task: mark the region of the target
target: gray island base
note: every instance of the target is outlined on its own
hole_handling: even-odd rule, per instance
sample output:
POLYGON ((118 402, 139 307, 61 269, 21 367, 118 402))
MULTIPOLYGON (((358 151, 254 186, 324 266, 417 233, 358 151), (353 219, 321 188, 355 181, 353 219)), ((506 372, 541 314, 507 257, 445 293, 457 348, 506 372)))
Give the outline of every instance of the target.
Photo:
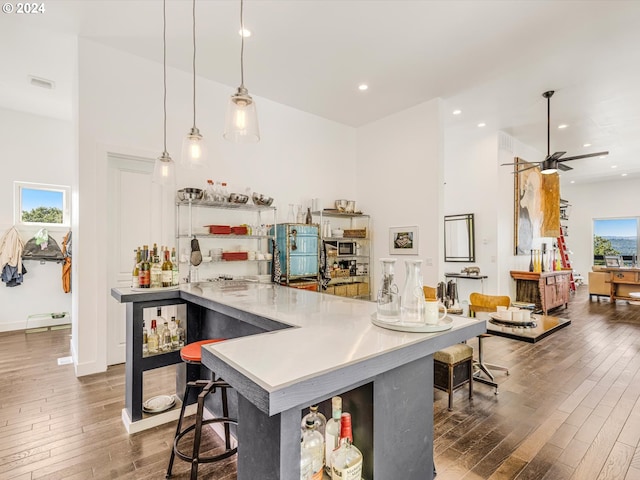
MULTIPOLYGON (((249 283, 231 288, 219 283, 201 283, 181 286, 172 297, 179 303, 187 303, 187 341, 222 335, 229 340, 203 347, 203 364, 232 385, 237 395, 238 439, 238 479, 298 480, 300 476, 300 419, 310 404, 326 404, 334 394, 345 397, 345 410, 352 413, 354 421, 354 440, 363 453, 365 461, 363 478, 367 480, 421 480, 433 478, 433 352, 486 332, 486 322, 454 315, 451 330, 435 333, 410 333, 387 330, 373 325, 370 318, 377 306, 373 303, 268 284, 249 283)), ((113 289, 112 294, 119 302, 153 304, 154 293, 134 293, 124 289, 113 289)), ((135 308, 127 308, 127 329, 141 329, 141 319, 133 319, 135 308)), ((127 408, 136 409, 135 402, 126 398, 127 408)), ((166 306, 168 298, 161 296, 157 299, 166 306)), ((187 371, 187 379, 201 374, 187 371)), ((127 382, 127 397, 133 394, 127 382)), ((136 368, 128 362, 127 372, 136 368)), ((133 364, 139 357, 132 355, 133 364)))

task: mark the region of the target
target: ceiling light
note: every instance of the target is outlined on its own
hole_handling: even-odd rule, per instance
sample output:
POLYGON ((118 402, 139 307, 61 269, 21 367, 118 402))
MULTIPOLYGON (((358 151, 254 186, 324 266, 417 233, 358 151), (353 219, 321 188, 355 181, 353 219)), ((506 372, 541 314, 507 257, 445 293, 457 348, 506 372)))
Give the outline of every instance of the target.
MULTIPOLYGON (((258 142, 260 138, 255 102, 244 85, 244 66, 243 62, 244 52, 244 36, 241 36, 241 50, 240 54, 241 76, 241 83, 235 94, 232 95, 229 101, 225 123, 224 138, 237 143, 258 142)), ((240 0, 240 21, 241 31, 244 31, 243 14, 243 0, 240 0)))
POLYGON ((570 125, 564 124, 562 124, 558 126, 558 129, 564 129, 568 127, 570 125))
POLYGON ((575 180, 571 180, 570 182, 571 184, 575 184, 575 180))
POLYGON ((620 175, 623 176, 623 177, 628 175, 626 174, 628 173, 624 173, 620 175))
POLYGON ((457 109, 453 111, 452 114, 455 115, 459 115, 463 112, 459 109, 457 109))
POLYGON ((606 155, 603 155, 598 158, 602 158, 600 159, 605 158, 606 158, 606 155))
POLYGON ((165 186, 171 186, 175 181, 175 164, 168 153, 166 145, 166 127, 167 123, 166 106, 166 22, 166 0, 163 0, 163 111, 164 127, 163 131, 164 149, 160 157, 156 158, 153 175, 153 182, 165 186))
POLYGON ((540 168, 541 169, 541 173, 546 175, 556 173, 558 169, 558 161, 559 160, 551 158, 553 159, 547 159, 542 162, 542 164, 540 168))
POLYGON ((586 148, 591 146, 591 145, 590 143, 589 143, 582 144, 584 145, 582 146, 586 148))
POLYGON ((196 30, 195 0, 192 0, 192 25, 193 47, 193 58, 192 62, 193 74, 193 126, 187 135, 183 140, 181 159, 182 165, 192 168, 205 166, 206 160, 206 152, 205 143, 201 134, 196 125, 196 30))
POLYGON ((617 168, 617 165, 612 165, 611 168, 613 169, 617 168))
POLYGON ((252 33, 249 29, 243 28, 237 33, 243 37, 249 37, 253 34, 252 33))
POLYGON ((480 124, 479 122, 477 126, 480 127, 485 127, 486 125, 486 123, 482 122, 480 124))
POLYGON ((367 84, 362 84, 358 86, 358 89, 361 91, 365 91, 369 89, 367 88, 369 88, 367 84))

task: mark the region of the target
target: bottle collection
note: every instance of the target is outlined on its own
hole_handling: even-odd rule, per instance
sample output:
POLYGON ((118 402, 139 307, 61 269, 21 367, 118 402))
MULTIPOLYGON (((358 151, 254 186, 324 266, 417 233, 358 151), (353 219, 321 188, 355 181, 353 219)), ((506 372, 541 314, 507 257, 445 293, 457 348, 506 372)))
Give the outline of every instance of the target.
POLYGON ((352 423, 350 414, 342 412, 342 397, 332 397, 332 418, 327 422, 325 416, 319 412, 317 406, 310 406, 310 412, 302 419, 301 458, 300 468, 301 474, 301 480, 321 480, 325 471, 334 480, 361 480, 362 474, 363 456, 359 449, 353 445, 352 423))
POLYGON ((554 248, 550 250, 546 250, 546 244, 542 243, 542 249, 532 249, 530 252, 530 258, 529 271, 538 273, 562 270, 562 266, 560 253, 558 249, 554 248))
POLYGON ((172 316, 169 323, 162 315, 161 307, 158 307, 156 318, 151 320, 151 327, 150 332, 147 331, 146 322, 143 322, 143 346, 142 344, 143 355, 154 354, 176 350, 182 348, 185 344, 185 330, 181 325, 181 321, 172 316), (160 331, 158 331, 158 323, 160 326, 160 331))
POLYGON ((132 273, 132 277, 131 288, 157 288, 170 287, 179 285, 179 269, 177 261, 175 247, 169 251, 169 247, 163 247, 159 250, 155 242, 151 251, 147 245, 143 245, 142 250, 139 246, 135 252, 135 262, 132 273), (161 254, 163 260, 161 263, 161 254))

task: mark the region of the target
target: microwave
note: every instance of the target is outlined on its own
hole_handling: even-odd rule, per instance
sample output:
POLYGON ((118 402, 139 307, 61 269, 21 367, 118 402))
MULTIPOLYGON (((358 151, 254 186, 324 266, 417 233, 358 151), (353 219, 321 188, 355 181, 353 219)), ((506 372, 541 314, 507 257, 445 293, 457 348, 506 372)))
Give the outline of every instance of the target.
POLYGON ((352 256, 356 255, 356 242, 352 241, 336 241, 337 255, 340 256, 352 256))

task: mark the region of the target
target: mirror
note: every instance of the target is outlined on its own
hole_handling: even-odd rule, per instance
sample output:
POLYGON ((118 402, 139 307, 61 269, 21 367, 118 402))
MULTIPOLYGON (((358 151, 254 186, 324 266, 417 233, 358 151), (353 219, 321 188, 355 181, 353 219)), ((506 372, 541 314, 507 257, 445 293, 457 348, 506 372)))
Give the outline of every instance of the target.
POLYGON ((445 246, 444 257, 445 262, 475 262, 474 220, 474 214, 462 214, 458 215, 444 216, 444 242, 445 246))

